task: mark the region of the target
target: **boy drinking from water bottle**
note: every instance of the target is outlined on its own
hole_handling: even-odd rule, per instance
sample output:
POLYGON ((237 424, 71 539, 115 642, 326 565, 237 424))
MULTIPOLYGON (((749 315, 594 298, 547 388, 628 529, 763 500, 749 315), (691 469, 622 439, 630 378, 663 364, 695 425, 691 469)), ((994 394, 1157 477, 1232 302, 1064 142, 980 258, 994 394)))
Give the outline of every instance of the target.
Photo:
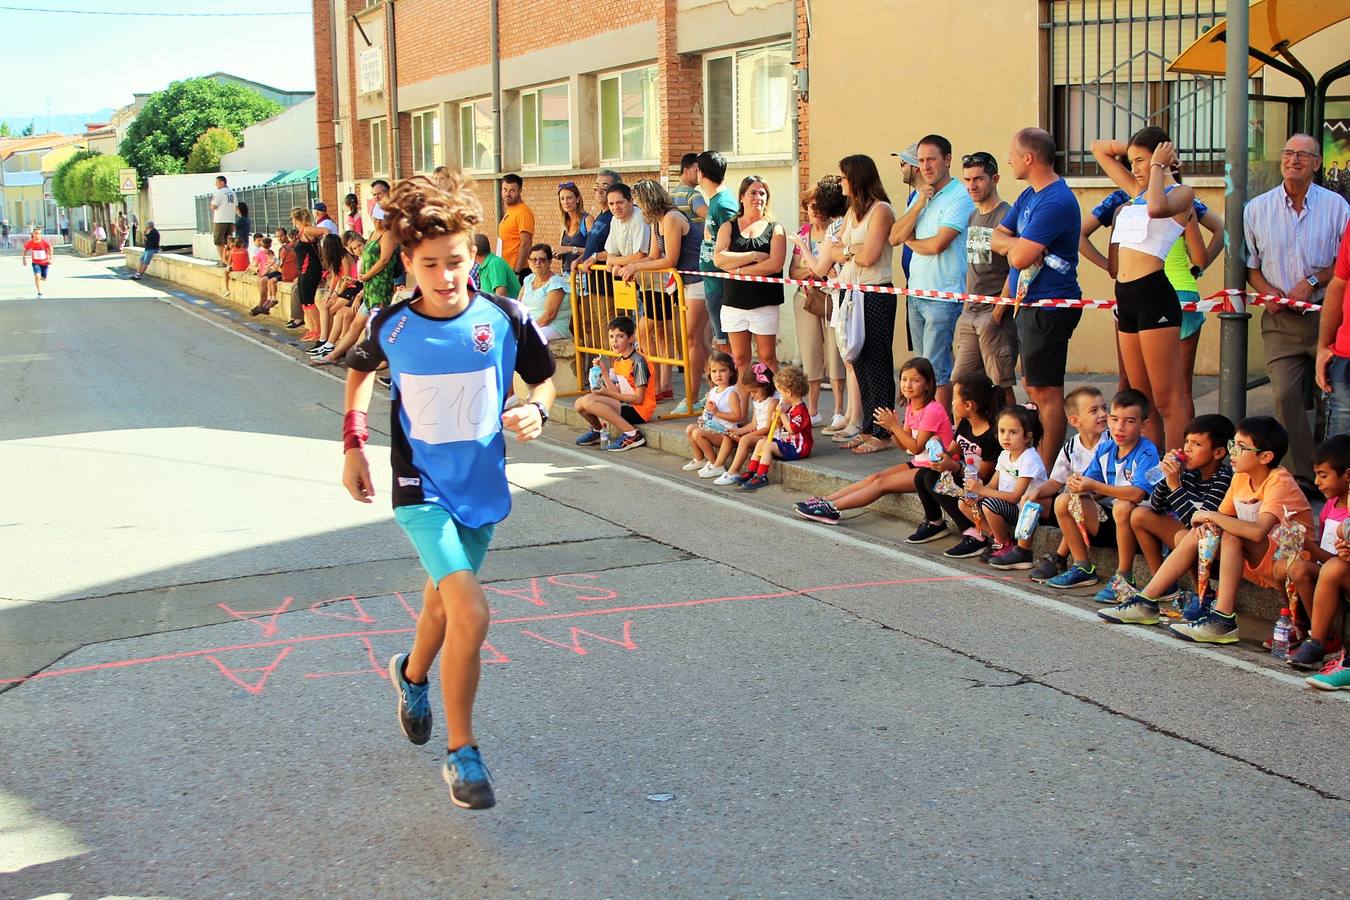
POLYGON ((471 241, 482 212, 468 183, 453 173, 445 184, 420 176, 398 182, 384 199, 385 227, 393 232, 417 288, 412 297, 389 307, 371 325, 365 340, 347 353, 343 482, 355 500, 370 503, 375 493, 363 448, 367 435, 366 416, 375 371, 386 362, 391 380, 391 424, 394 517, 408 535, 428 576, 412 649, 391 658, 388 671, 397 694, 398 719, 405 736, 416 745, 429 740, 432 722, 428 678, 437 655, 441 657, 441 686, 448 728, 447 755, 443 773, 455 805, 478 810, 496 803, 490 777, 480 755, 472 721, 482 646, 489 626, 488 606, 475 576, 484 559, 495 527, 510 511, 503 432, 509 430, 522 442, 539 436, 556 392, 550 380, 555 367, 546 343, 524 309, 516 301, 470 289, 471 241), (531 387, 525 403, 502 412, 515 372, 531 387))

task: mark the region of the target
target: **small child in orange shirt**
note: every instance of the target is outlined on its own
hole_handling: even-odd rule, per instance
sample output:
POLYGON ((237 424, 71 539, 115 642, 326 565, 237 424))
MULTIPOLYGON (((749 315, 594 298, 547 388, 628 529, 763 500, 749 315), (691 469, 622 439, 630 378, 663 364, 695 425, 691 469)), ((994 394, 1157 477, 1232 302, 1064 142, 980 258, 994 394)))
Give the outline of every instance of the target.
POLYGON ((247 271, 250 266, 250 260, 248 251, 239 237, 231 238, 229 264, 225 274, 225 286, 222 294, 222 298, 228 298, 230 294, 230 282, 232 273, 241 273, 247 271))

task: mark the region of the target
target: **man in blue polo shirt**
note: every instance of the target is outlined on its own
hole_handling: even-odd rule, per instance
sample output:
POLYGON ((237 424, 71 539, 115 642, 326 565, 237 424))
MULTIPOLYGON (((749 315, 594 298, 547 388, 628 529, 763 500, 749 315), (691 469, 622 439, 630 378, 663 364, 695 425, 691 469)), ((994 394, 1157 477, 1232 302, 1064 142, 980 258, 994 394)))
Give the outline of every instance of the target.
MULTIPOLYGON (((940 135, 929 134, 917 143, 918 168, 922 181, 903 214, 892 227, 889 240, 892 246, 903 245, 913 251, 908 278, 908 288, 959 293, 965 290, 966 258, 966 232, 974 204, 964 187, 950 176, 952 153, 950 141, 940 135)), ((906 299, 909 331, 916 352, 932 362, 937 384, 936 400, 950 410, 955 326, 963 306, 959 302, 910 296, 906 299)))
MULTIPOLYGON (((1038 128, 1024 128, 1013 136, 1008 164, 1015 178, 1029 183, 991 237, 991 250, 1008 258, 1010 287, 1016 289, 1021 271, 1039 268, 1024 299, 1028 302, 1043 299, 1080 299, 1082 295, 1076 274, 1082 217, 1075 196, 1054 170, 1055 145, 1050 133, 1038 128)), ((1064 385, 1069 340, 1082 316, 1081 309, 1045 308, 1021 308, 1016 315, 1024 382, 1030 400, 1036 404, 1044 433, 1039 449, 1049 467, 1063 443, 1067 426, 1064 408, 1064 385)))

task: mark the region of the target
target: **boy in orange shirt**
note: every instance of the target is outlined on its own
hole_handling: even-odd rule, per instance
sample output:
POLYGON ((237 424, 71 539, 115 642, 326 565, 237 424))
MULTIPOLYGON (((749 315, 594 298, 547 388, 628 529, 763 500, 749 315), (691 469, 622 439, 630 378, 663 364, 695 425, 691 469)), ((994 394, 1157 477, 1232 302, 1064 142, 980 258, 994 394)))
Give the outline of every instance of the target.
POLYGON ((652 371, 648 361, 634 346, 636 324, 630 316, 619 315, 609 323, 609 342, 617 357, 608 367, 604 357, 599 357, 604 372, 601 385, 577 399, 575 408, 591 427, 575 442, 581 447, 600 443, 602 426, 607 423, 615 436, 603 449, 612 452, 620 452, 642 446, 646 443, 644 434, 636 427, 651 420, 656 408, 656 390, 651 386, 652 371))
POLYGON ((1209 521, 1219 530, 1217 595, 1211 607, 1207 598, 1198 598, 1194 608, 1188 608, 1184 621, 1170 625, 1171 632, 1180 639, 1208 643, 1234 643, 1239 640, 1238 625, 1234 610, 1238 589, 1243 578, 1267 589, 1281 587, 1275 571, 1275 543, 1270 536, 1271 530, 1286 517, 1303 524, 1311 536, 1314 526, 1310 505, 1289 471, 1277 465, 1288 449, 1288 433, 1278 421, 1268 416, 1245 417, 1237 426, 1236 436, 1228 451, 1235 474, 1218 511, 1198 510, 1192 518, 1192 531, 1179 542, 1175 551, 1168 556, 1147 586, 1133 600, 1157 608, 1157 597, 1181 575, 1194 568, 1198 559, 1198 526, 1209 521))

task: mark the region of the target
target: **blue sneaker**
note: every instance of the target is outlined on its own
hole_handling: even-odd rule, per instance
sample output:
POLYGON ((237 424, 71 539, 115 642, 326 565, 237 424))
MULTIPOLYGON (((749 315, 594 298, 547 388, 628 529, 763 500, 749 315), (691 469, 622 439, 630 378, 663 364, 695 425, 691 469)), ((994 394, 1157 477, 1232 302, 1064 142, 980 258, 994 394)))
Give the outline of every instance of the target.
POLYGON ((495 805, 495 797, 491 782, 491 777, 476 746, 468 745, 448 753, 443 769, 443 777, 449 787, 450 798, 455 805, 467 809, 486 809, 495 805))
POLYGON ((575 442, 577 446, 588 446, 598 444, 601 440, 601 436, 600 432, 594 429, 589 429, 577 438, 575 442))
POLYGON ((604 449, 609 452, 621 452, 640 447, 646 444, 645 437, 640 430, 630 434, 621 434, 610 442, 604 449))
POLYGON ((1208 615, 1212 608, 1216 595, 1208 594, 1203 598, 1198 597, 1192 593, 1188 593, 1186 602, 1182 611, 1182 619, 1187 622, 1196 622, 1208 615))
POLYGON ((1116 572, 1106 586, 1095 594, 1094 600, 1099 603, 1110 605, 1122 604, 1138 592, 1132 577, 1116 572))
POLYGON ((1091 565, 1085 569, 1075 562, 1063 572, 1045 582, 1047 586, 1057 589, 1071 589, 1098 584, 1099 580, 1095 567, 1091 565))
POLYGON ((429 693, 429 682, 421 685, 414 684, 407 680, 404 674, 404 667, 408 654, 400 653, 391 658, 388 666, 389 676, 398 696, 397 710, 400 726, 406 737, 413 743, 418 745, 425 744, 430 737, 432 726, 432 716, 429 693))

